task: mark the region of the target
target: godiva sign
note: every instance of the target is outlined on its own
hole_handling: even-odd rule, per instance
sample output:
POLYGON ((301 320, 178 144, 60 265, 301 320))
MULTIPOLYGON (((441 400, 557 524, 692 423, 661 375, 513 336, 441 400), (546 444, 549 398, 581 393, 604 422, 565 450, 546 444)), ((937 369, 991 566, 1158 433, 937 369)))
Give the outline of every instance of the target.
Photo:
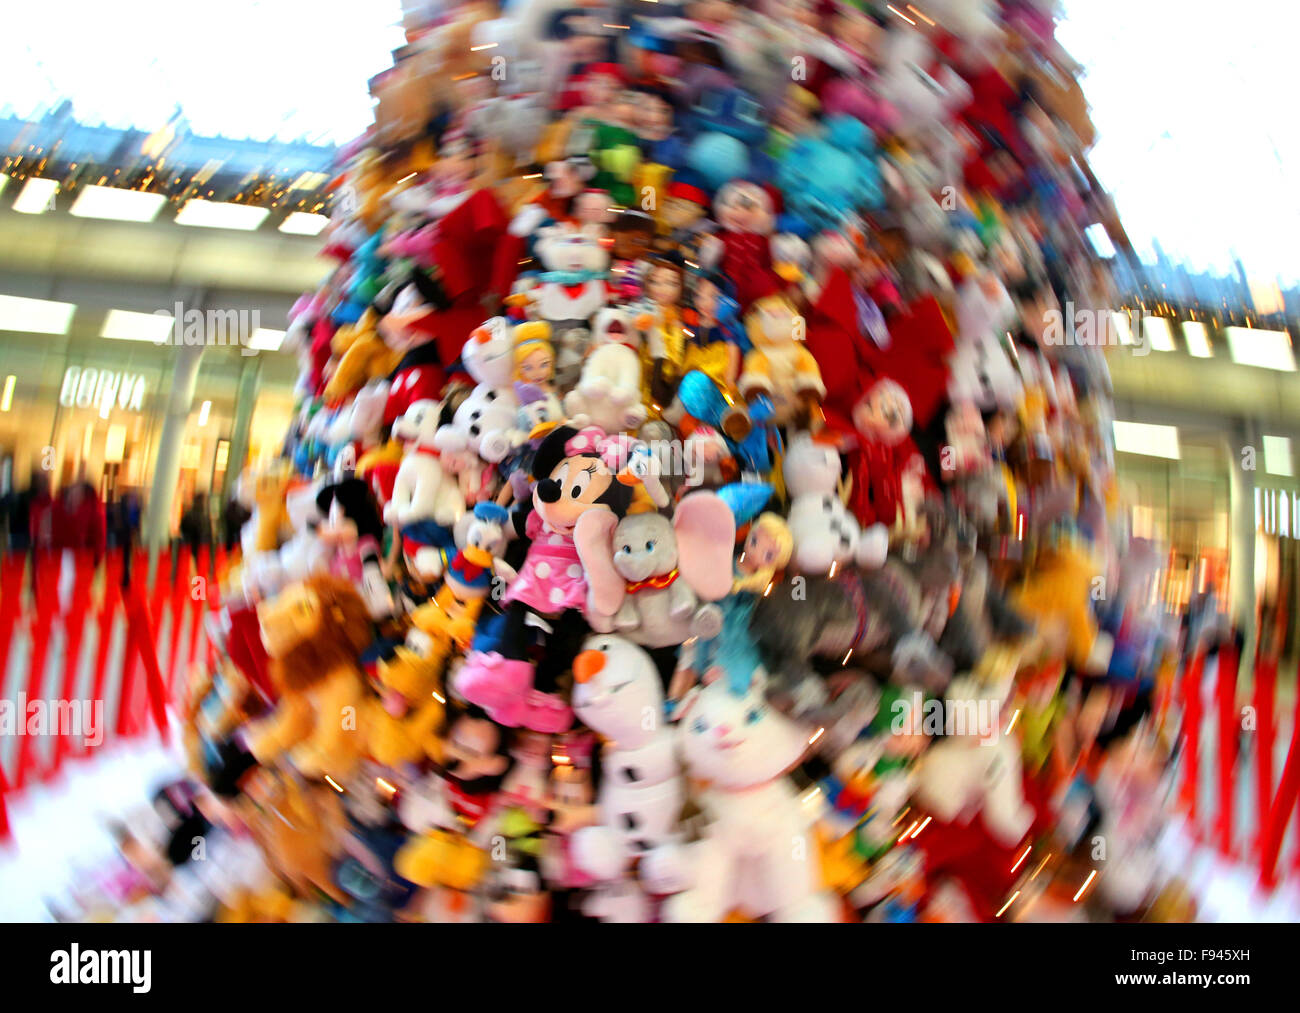
POLYGON ((105 419, 115 407, 121 410, 137 412, 142 411, 145 392, 145 375, 91 367, 68 366, 64 374, 58 403, 65 407, 96 408, 105 419))
POLYGON ((1257 530, 1266 534, 1295 539, 1300 537, 1300 493, 1289 493, 1284 490, 1256 487, 1255 492, 1255 502, 1257 525, 1257 530))

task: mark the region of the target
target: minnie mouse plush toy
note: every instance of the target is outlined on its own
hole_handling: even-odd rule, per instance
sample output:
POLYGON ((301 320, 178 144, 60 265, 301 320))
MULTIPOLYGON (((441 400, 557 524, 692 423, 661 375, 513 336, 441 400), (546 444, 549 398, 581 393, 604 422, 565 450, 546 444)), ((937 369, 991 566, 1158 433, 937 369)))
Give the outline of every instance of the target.
POLYGON ((523 531, 532 540, 521 568, 502 600, 506 614, 499 651, 474 651, 469 654, 456 682, 457 693, 501 724, 555 734, 569 729, 573 713, 558 691, 558 679, 568 670, 588 628, 581 612, 587 602, 587 579, 573 539, 578 519, 589 510, 610 510, 622 518, 632 501, 634 479, 622 475, 620 441, 610 441, 602 429, 560 426, 541 442, 531 468, 536 483, 523 531), (546 640, 539 662, 532 661, 530 628, 541 631, 546 640))

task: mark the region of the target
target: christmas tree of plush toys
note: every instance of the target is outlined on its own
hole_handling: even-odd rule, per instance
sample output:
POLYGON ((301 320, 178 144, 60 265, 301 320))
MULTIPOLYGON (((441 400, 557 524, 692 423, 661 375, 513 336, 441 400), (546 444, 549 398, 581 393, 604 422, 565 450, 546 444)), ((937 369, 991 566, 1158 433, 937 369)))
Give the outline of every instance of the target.
POLYGON ((1099 349, 1059 338, 1060 305, 1104 310, 1112 295, 1082 230, 1100 213, 1082 168, 1092 133, 1071 60, 1055 42, 1053 0, 926 0, 916 5, 792 0, 631 3, 407 3, 407 44, 372 85, 377 120, 344 154, 325 248, 334 270, 294 308, 288 344, 301 359, 300 408, 280 462, 245 478, 258 492, 238 574, 213 625, 222 636, 222 663, 196 676, 189 729, 194 784, 180 810, 256 846, 266 875, 222 892, 216 918, 348 920, 873 921, 1187 917, 1178 890, 1154 861, 1169 762, 1156 678, 1168 648, 1142 594, 1160 559, 1131 549, 1114 493, 1108 375, 1099 349))

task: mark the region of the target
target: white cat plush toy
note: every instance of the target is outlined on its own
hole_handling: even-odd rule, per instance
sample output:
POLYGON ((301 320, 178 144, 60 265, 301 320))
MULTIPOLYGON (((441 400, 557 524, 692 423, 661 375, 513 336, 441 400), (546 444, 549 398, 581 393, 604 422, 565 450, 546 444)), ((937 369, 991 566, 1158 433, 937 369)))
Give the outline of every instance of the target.
POLYGON ((753 668, 747 685, 739 685, 716 666, 707 671, 704 684, 686 704, 678 725, 678 742, 689 776, 709 784, 697 797, 708 823, 702 840, 691 844, 665 846, 643 860, 642 881, 662 892, 684 887, 664 903, 663 918, 671 922, 716 922, 734 910, 746 917, 798 922, 837 922, 837 900, 825 889, 813 823, 817 813, 801 799, 785 775, 801 760, 810 742, 805 731, 766 703, 766 675, 760 665, 753 668))
POLYGON ((413 403, 393 427, 393 436, 406 442, 406 448, 396 476, 392 494, 384 509, 384 521, 401 529, 418 521, 431 520, 441 525, 450 526, 465 512, 465 503, 454 480, 445 473, 434 445, 434 437, 438 432, 439 404, 431 400, 421 400, 413 403))
POLYGON ((884 563, 888 546, 888 532, 883 524, 875 524, 864 533, 839 496, 841 467, 838 450, 832 445, 815 441, 809 433, 801 432, 792 436, 783 461, 783 476, 791 504, 787 522, 794 539, 792 565, 799 573, 807 575, 828 575, 832 570, 854 565, 875 569, 884 563))
POLYGON ((661 678, 650 656, 636 644, 610 633, 590 637, 574 661, 573 707, 581 720, 609 743, 602 759, 602 780, 599 793, 600 824, 575 831, 572 842, 574 865, 600 883, 586 902, 586 913, 609 922, 637 923, 649 920, 650 905, 644 889, 627 874, 635 859, 671 841, 684 796, 672 733, 665 721, 661 678))

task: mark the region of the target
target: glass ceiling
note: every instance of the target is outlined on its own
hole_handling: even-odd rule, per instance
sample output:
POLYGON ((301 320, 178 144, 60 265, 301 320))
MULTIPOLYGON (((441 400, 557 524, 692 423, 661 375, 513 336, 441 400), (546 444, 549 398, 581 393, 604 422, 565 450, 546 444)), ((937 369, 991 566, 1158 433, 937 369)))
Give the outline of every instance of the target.
POLYGON ((367 79, 391 65, 391 50, 403 44, 399 0, 227 0, 217 4, 172 3, 147 8, 92 0, 64 0, 55 7, 30 1, 7 8, 0 36, 0 114, 35 119, 67 99, 78 122, 152 131, 164 124, 179 106, 195 134, 337 145, 353 138, 372 122, 367 79))

